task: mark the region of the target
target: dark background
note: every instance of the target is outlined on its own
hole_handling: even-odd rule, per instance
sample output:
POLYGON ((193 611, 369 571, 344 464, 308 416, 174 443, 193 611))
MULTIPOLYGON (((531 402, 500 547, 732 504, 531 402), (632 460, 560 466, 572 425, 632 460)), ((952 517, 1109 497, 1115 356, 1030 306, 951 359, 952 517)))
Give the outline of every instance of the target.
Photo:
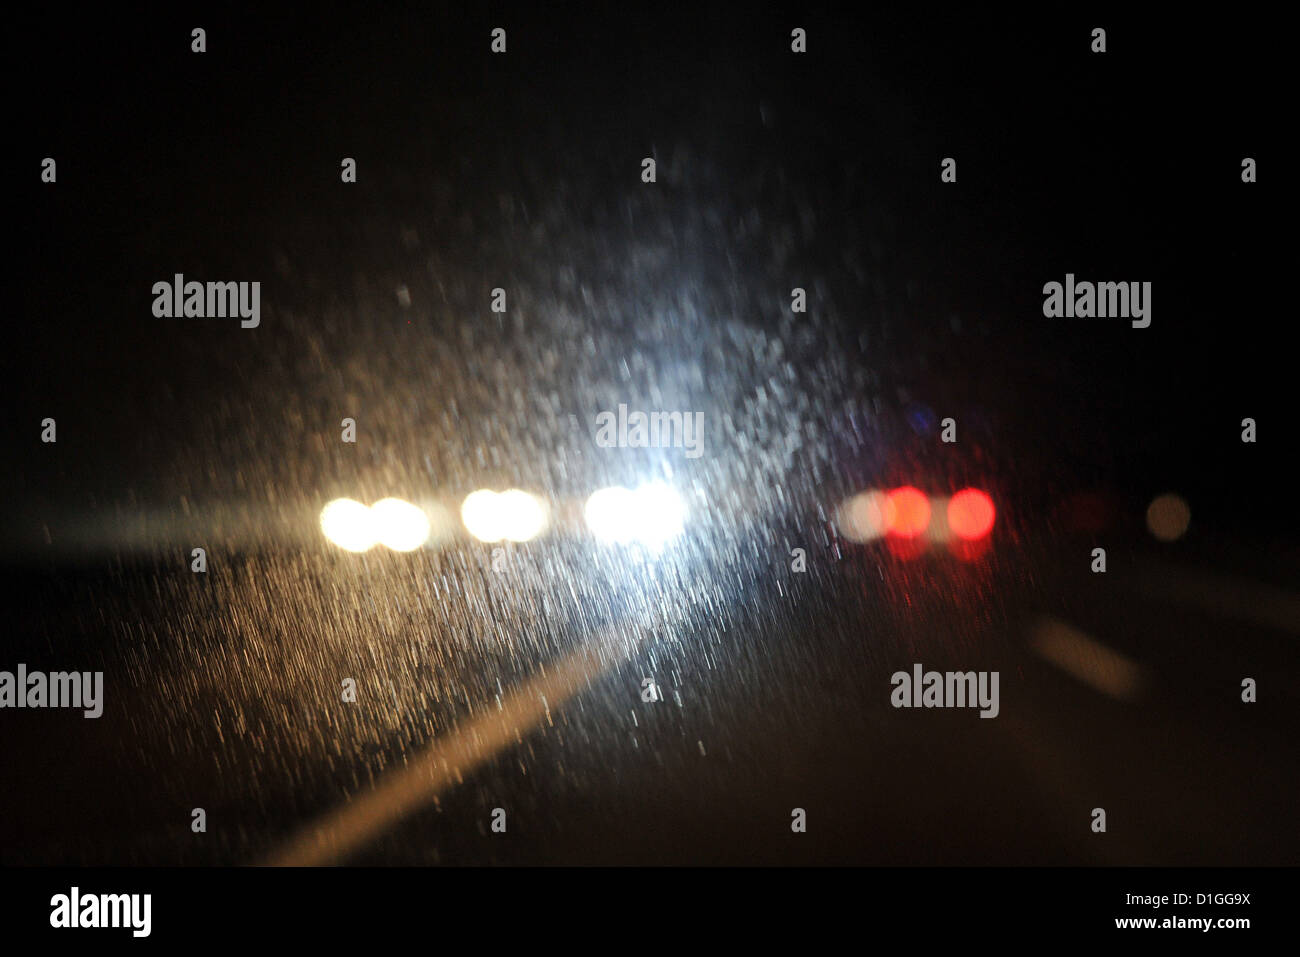
POLYGON ((657 597, 718 596, 682 614, 681 634, 605 688, 571 739, 524 746, 367 854, 366 862, 616 862, 1070 863, 1099 860, 1060 802, 1111 803, 1131 825, 1099 859, 1109 863, 1294 863, 1293 630, 1220 620, 1197 605, 1133 604, 1080 571, 1099 542, 1122 574, 1153 551, 1141 515, 1153 495, 1174 489, 1192 502, 1192 533, 1155 557, 1282 589, 1298 581, 1290 448, 1294 434, 1280 204, 1280 31, 1256 17, 1145 21, 1128 14, 891 13, 852 8, 708 6, 354 10, 346 14, 22 12, 10 35, 14 283, 2 370, 7 400, 2 553, 14 611, 5 666, 105 668, 129 712, 94 722, 12 712, 3 858, 18 863, 241 863, 456 721, 455 702, 491 691, 657 597), (715 505, 683 563, 652 585, 570 540, 535 547, 525 580, 499 591, 477 546, 359 566, 275 537, 334 495, 435 494, 515 483, 563 499, 662 469, 667 458, 594 456, 586 421, 618 403, 706 411, 712 444, 703 460, 668 462, 715 505), (826 518, 845 493, 896 481, 948 493, 970 481, 992 490, 1000 508, 997 548, 982 564, 908 564, 838 542, 826 518), (1164 676, 1149 707, 1100 705, 1020 666, 1022 624, 1041 613, 1073 618, 1164 676), (889 711, 880 677, 912 660, 1005 670, 1004 701, 1020 695, 1015 751, 932 716, 889 711), (262 281, 262 325, 152 317, 153 282, 195 278, 262 281), (1152 281, 1154 321, 1044 319, 1041 287, 1070 271, 1082 279, 1152 281), (334 725, 315 696, 337 682, 337 659, 447 693, 334 725), (618 723, 641 665, 679 674, 706 717, 662 719, 632 755, 618 723), (754 838, 812 796, 839 826, 796 846, 754 838), (525 812, 517 844, 486 849, 476 821, 508 793, 525 812), (205 804, 225 822, 204 845, 188 840, 188 807, 205 804), (217 573, 197 586, 182 563, 190 542, 207 542, 217 573), (1066 504, 1083 491, 1107 503, 1103 525, 1079 527, 1066 504), (1234 691, 1249 673, 1270 689, 1244 717, 1234 691), (792 545, 811 548, 811 575, 784 584, 792 545), (727 757, 703 772, 685 763, 706 737, 727 757), (122 537, 135 515, 176 536, 122 537), (957 417, 959 447, 940 446, 935 421, 957 417), (363 428, 356 448, 336 443, 343 415, 363 428), (794 285, 809 290, 808 316, 788 312, 794 285), (58 185, 39 183, 41 157, 58 159, 58 185), (809 54, 789 53, 791 27, 808 30, 809 54), (339 183, 341 157, 358 159, 358 184, 339 183), (489 54, 492 27, 508 29, 508 54, 489 54), (58 419, 58 446, 39 443, 43 417, 58 419), (508 288, 507 317, 488 310, 494 286, 508 288), (1108 29, 1108 53, 1089 53, 1091 27, 1108 29), (225 527, 203 518, 226 507, 248 519, 225 527), (939 183, 942 157, 958 159, 958 184, 939 183), (1259 160, 1260 183, 1240 182, 1242 157, 1259 160), (411 616, 407 635, 384 610, 389 599, 411 616), (1239 442, 1244 416, 1258 420, 1259 444, 1239 442), (948 804, 954 780, 973 788, 959 811, 948 804), (207 29, 208 53, 190 53, 191 27, 207 29), (639 182, 644 156, 658 158, 658 183, 639 182), (1075 753, 1086 771, 1050 769, 1075 753))
MULTIPOLYGON (((973 14, 918 17, 805 8, 756 14, 708 4, 683 17, 657 10, 463 11, 435 7, 337 17, 191 11, 144 17, 55 14, 17 30, 15 123, 29 148, 61 160, 57 191, 14 171, 22 321, 6 353, 20 422, 50 413, 86 438, 74 462, 23 455, 32 486, 49 486, 49 468, 110 470, 167 455, 213 406, 257 392, 268 350, 298 355, 312 336, 332 361, 349 345, 386 345, 487 320, 487 290, 503 283, 544 310, 561 259, 594 285, 627 267, 628 245, 678 234, 666 270, 710 307, 727 295, 726 318, 774 331, 795 279, 765 273, 776 261, 811 292, 814 351, 830 335, 866 344, 877 386, 907 385, 928 403, 999 416, 981 437, 1030 437, 1052 469, 1091 481, 1122 460, 1116 479, 1144 495, 1153 478, 1260 491, 1203 500, 1225 522, 1272 528, 1281 470, 1257 465, 1283 447, 1282 384, 1289 365, 1285 320, 1270 307, 1284 271, 1267 174, 1249 190, 1239 181, 1242 156, 1263 157, 1278 126, 1270 36, 1258 23, 1114 19, 1105 56, 1078 39, 1106 16, 973 14), (236 337, 227 324, 139 321, 152 282, 175 273, 261 277, 268 325, 236 337), (1041 321, 1041 286, 1072 271, 1079 279, 1138 278, 1155 282, 1155 323, 1139 335, 1121 322, 1041 321), (432 245, 442 313, 400 314, 385 287, 383 309, 355 307, 388 277, 378 271, 417 264, 432 245), (506 58, 493 58, 478 40, 507 15, 518 33, 506 58), (1277 439, 1240 454, 1239 420, 1249 414, 1277 439), (666 172, 653 192, 626 175, 651 153, 666 172), (301 316, 323 300, 354 307, 335 326, 301 316), (759 224, 732 243, 712 223, 749 215, 759 224), (788 56, 788 21, 808 29, 813 53, 788 56), (211 42, 201 57, 176 39, 202 20, 211 42), (339 188, 341 156, 363 161, 355 189, 339 188), (938 159, 958 158, 959 184, 940 189, 938 159), (400 228, 423 228, 419 251, 401 253, 400 228), (632 224, 616 220, 623 203, 636 205, 632 224), (550 219, 519 221, 548 207, 550 219)), ((605 318, 607 330, 638 322, 628 289, 609 284, 605 318)))

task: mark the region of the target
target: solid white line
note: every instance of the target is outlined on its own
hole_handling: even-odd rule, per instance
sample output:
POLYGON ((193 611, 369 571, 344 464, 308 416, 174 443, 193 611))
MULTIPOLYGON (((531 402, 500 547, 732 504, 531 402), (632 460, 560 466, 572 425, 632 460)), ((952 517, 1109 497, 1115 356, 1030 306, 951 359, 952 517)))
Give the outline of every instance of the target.
POLYGON ((1043 658, 1099 692, 1121 700, 1136 698, 1143 684, 1142 670, 1139 665, 1078 629, 1054 618, 1045 618, 1032 630, 1031 641, 1033 650, 1043 658))
POLYGON ((428 746, 405 767, 387 772, 372 788, 301 829, 263 863, 275 866, 315 866, 340 861, 406 816, 433 800, 501 751, 523 740, 523 736, 621 659, 598 637, 511 692, 496 707, 494 702, 484 706, 481 714, 428 746))

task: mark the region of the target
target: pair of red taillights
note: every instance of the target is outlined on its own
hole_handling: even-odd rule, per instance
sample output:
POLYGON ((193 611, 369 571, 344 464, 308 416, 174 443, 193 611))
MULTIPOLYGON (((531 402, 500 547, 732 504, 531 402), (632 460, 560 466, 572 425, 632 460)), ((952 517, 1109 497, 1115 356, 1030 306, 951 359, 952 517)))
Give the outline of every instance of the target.
MULTIPOLYGON (((912 485, 894 489, 886 493, 881 508, 881 524, 885 534, 906 538, 914 538, 923 534, 929 529, 933 517, 931 499, 912 485)), ((974 488, 967 488, 955 493, 946 503, 946 517, 948 530, 958 538, 969 541, 981 539, 991 532, 996 514, 993 502, 985 492, 974 488)))

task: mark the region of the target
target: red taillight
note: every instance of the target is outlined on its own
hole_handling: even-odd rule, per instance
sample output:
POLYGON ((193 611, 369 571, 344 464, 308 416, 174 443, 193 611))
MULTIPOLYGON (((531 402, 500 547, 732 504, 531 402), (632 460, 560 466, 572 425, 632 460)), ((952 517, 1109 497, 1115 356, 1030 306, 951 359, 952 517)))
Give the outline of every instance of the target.
POLYGON ((996 511, 991 499, 985 492, 972 488, 968 488, 954 494, 949 502, 947 512, 949 528, 957 537, 967 541, 973 541, 987 536, 993 527, 996 511))
POLYGON ((931 509, 929 500, 924 493, 913 487, 908 486, 892 490, 886 497, 882 511, 883 526, 887 534, 909 539, 914 538, 924 533, 930 523, 931 509))

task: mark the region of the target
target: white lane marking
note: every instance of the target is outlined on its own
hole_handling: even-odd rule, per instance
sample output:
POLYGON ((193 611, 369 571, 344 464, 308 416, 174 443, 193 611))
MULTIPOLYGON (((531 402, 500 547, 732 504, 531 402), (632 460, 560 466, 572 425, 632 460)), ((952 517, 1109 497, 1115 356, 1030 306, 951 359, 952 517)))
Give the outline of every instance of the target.
POLYGON ((1031 646, 1038 655, 1097 691, 1120 700, 1129 700, 1137 696, 1145 682, 1141 667, 1129 658, 1109 648, 1082 631, 1064 622, 1051 618, 1044 618, 1032 629, 1031 646))
POLYGON ((497 708, 483 706, 479 715, 442 738, 436 739, 406 766, 386 773, 368 790, 302 828, 264 862, 273 866, 316 866, 339 861, 449 788, 504 749, 521 741, 524 735, 550 717, 551 713, 630 653, 640 639, 624 640, 624 656, 612 652, 608 632, 554 665, 543 667, 540 673, 501 699, 497 708))

